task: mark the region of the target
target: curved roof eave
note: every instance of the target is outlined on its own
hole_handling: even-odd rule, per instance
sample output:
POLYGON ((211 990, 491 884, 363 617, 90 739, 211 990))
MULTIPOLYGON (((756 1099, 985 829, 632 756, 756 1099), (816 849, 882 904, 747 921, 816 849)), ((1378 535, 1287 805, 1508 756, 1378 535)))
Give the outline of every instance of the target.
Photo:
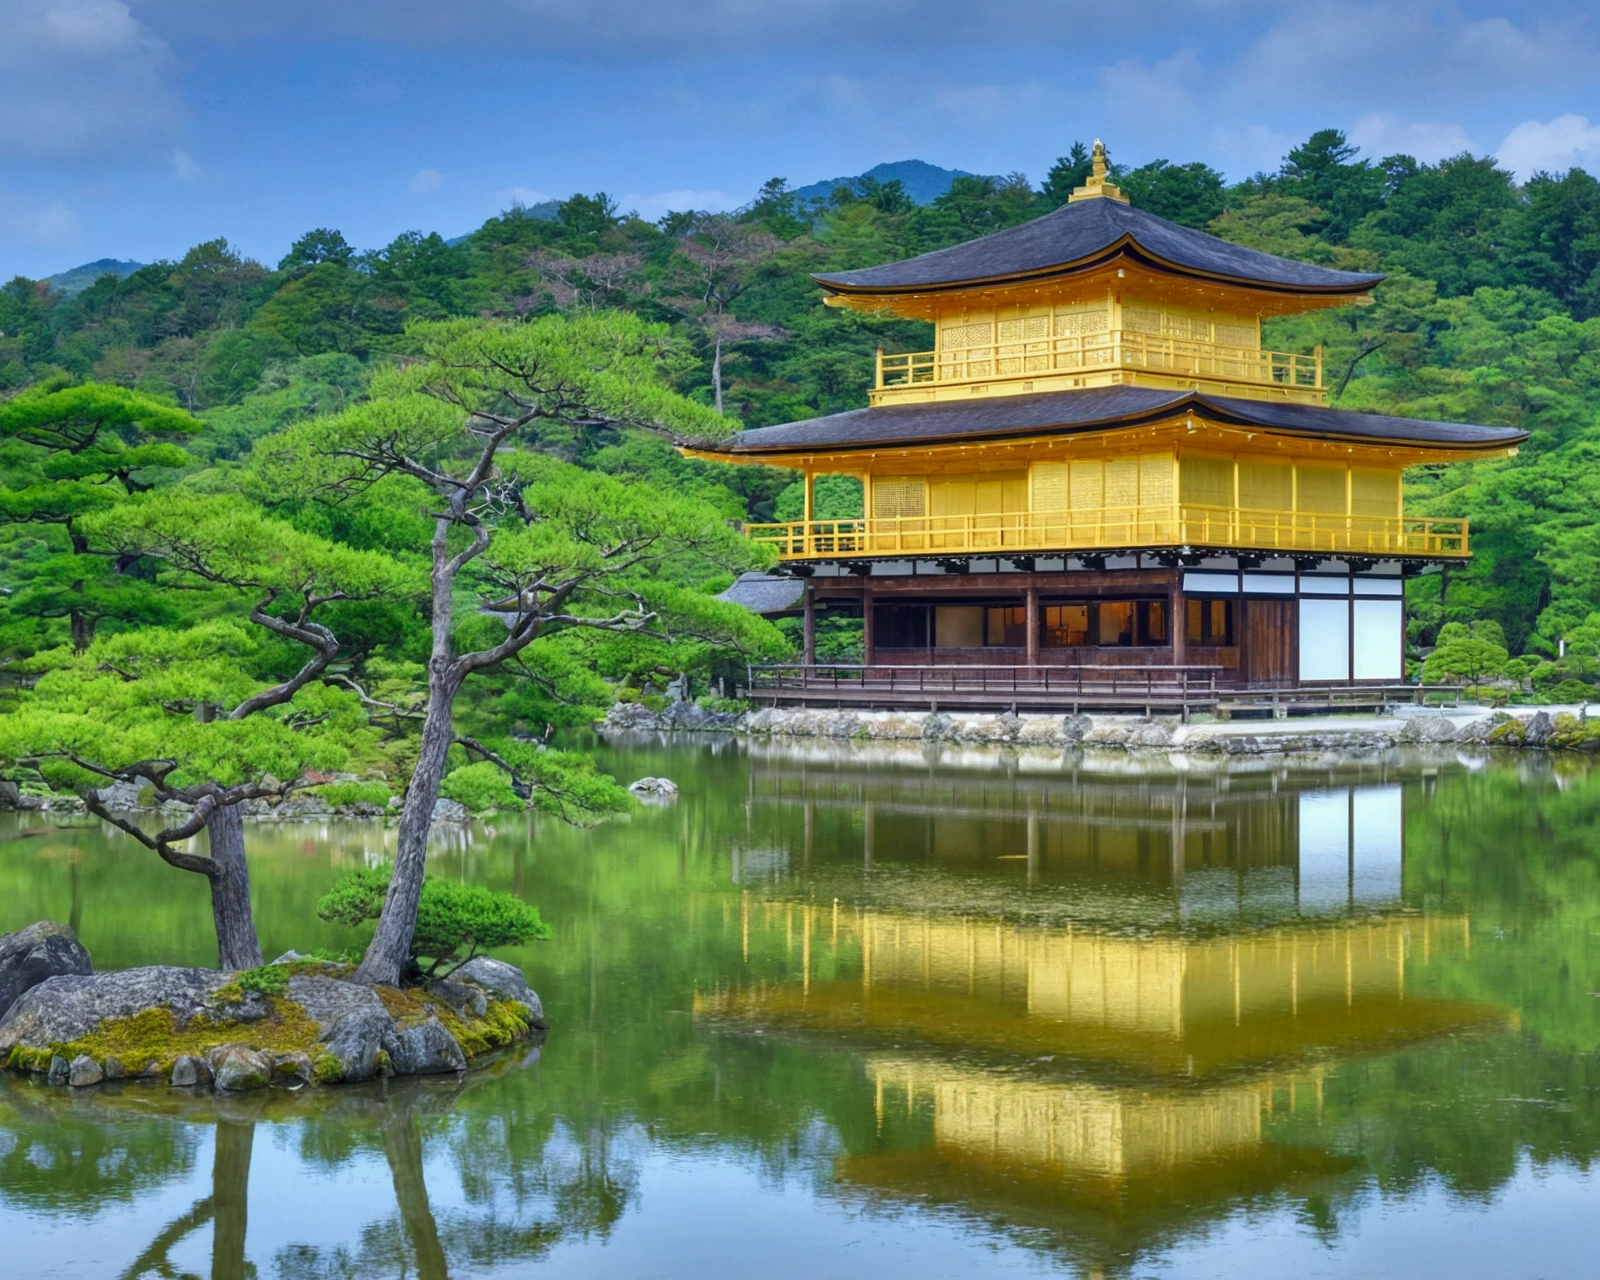
POLYGON ((845 297, 900 297, 961 291, 982 287, 1001 288, 1009 286, 1033 284, 1091 272, 1110 265, 1120 258, 1128 258, 1156 270, 1211 284, 1222 284, 1261 292, 1300 295, 1357 297, 1386 280, 1386 273, 1338 273, 1349 276, 1349 280, 1330 284, 1284 283, 1203 270, 1161 258, 1128 233, 1104 250, 1080 259, 1014 273, 905 285, 865 285, 853 283, 842 276, 831 277, 811 272, 811 278, 821 286, 845 297))
POLYGON ((1529 437, 1522 430, 1393 417, 1325 407, 1126 386, 1005 397, 1001 400, 936 402, 923 405, 880 406, 746 432, 708 453, 757 459, 768 456, 989 442, 1045 435, 1070 435, 1151 425, 1190 411, 1219 424, 1347 444, 1406 447, 1466 453, 1497 452, 1520 444, 1529 437))
POLYGON ((1363 293, 1382 279, 1382 275, 1342 271, 1249 248, 1111 199, 1094 199, 1068 204, 1028 222, 904 260, 856 270, 814 276, 818 283, 843 295, 889 296, 967 288, 979 285, 1032 280, 1094 269, 1120 253, 1136 255, 1155 269, 1209 281, 1282 293, 1331 296, 1363 293))

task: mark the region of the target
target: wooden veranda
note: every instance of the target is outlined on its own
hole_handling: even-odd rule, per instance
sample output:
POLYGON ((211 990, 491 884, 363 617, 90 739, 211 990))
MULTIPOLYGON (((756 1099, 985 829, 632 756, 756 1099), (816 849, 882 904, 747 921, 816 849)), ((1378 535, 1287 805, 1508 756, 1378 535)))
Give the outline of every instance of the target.
POLYGON ((926 665, 776 664, 748 668, 747 696, 758 705, 828 707, 891 710, 959 710, 1073 712, 1086 709, 1189 715, 1195 711, 1279 716, 1337 711, 1377 710, 1400 703, 1454 702, 1459 687, 1396 684, 1301 685, 1271 688, 1236 688, 1227 678, 1233 674, 1217 666, 1139 665, 926 665))

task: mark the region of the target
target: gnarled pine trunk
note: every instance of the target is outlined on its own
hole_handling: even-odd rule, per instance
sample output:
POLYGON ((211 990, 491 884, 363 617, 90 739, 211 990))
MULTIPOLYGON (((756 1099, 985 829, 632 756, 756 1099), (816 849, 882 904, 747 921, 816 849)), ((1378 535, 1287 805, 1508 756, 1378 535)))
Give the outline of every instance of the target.
POLYGON ((245 853, 242 804, 218 806, 206 823, 210 856, 218 869, 211 877, 212 905, 219 957, 219 969, 229 971, 256 968, 265 963, 253 920, 248 865, 245 853))
POLYGON ((371 984, 398 985, 409 959, 423 879, 429 833, 450 746, 454 743, 453 704, 463 678, 451 669, 431 675, 428 706, 421 736, 419 757, 405 797, 398 828, 396 856, 383 910, 372 940, 352 980, 371 984))

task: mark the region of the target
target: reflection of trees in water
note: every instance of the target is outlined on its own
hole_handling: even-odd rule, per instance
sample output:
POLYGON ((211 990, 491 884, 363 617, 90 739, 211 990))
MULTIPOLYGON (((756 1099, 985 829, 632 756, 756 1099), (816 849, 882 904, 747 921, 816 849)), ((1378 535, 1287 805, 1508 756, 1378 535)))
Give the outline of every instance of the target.
POLYGON ((77 1109, 58 1105, 65 1090, 42 1090, 20 1079, 0 1077, 0 1203, 35 1212, 89 1218, 102 1212, 108 1201, 131 1201, 148 1192, 188 1176, 194 1165, 201 1139, 193 1128, 172 1124, 168 1119, 109 1114, 103 1109, 77 1109))
POLYGON ((282 1280, 325 1280, 412 1275, 425 1280, 539 1258, 561 1240, 606 1234, 636 1196, 638 1135, 627 1135, 621 1143, 601 1125, 580 1132, 555 1123, 545 1114, 526 1115, 517 1107, 454 1106, 477 1081, 472 1077, 454 1088, 437 1083, 415 1086, 366 1109, 361 1122, 342 1133, 304 1134, 301 1155, 320 1163, 338 1164, 380 1144, 394 1187, 395 1216, 362 1227, 358 1245, 326 1247, 291 1244, 279 1250, 273 1262, 282 1280), (447 1147, 468 1209, 435 1210, 425 1175, 425 1149, 431 1141, 447 1147))
POLYGON ((214 1129, 212 1194, 196 1202, 191 1208, 165 1225, 122 1275, 122 1280, 140 1280, 147 1276, 168 1277, 178 1276, 170 1257, 172 1250, 205 1224, 212 1222, 212 1251, 211 1280, 255 1280, 256 1268, 245 1259, 248 1212, 249 1174, 255 1122, 219 1119, 214 1129))
POLYGON ((284 1280, 354 1280, 358 1277, 416 1276, 420 1280, 444 1280, 454 1270, 471 1270, 541 1257, 564 1233, 561 1223, 502 1221, 465 1212, 436 1213, 431 1204, 425 1177, 422 1113, 427 1107, 399 1105, 389 1108, 377 1127, 391 1176, 397 1211, 396 1216, 363 1227, 358 1247, 339 1246, 326 1248, 292 1244, 280 1249, 275 1258, 276 1272, 284 1280))

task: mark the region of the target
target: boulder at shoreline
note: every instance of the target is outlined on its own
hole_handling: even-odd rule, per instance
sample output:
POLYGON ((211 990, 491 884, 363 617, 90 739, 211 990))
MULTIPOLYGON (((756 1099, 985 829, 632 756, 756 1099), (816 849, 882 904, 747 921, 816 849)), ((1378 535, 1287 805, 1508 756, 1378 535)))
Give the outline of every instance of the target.
POLYGON ((47 922, 0 938, 0 956, 33 957, 49 942, 57 971, 32 982, 19 992, 0 1018, 0 1066, 44 1075, 48 1082, 87 1088, 108 1079, 133 1078, 170 1086, 237 1092, 280 1084, 337 1084, 401 1075, 437 1074, 464 1070, 475 1058, 544 1030, 543 1008, 515 966, 481 956, 457 969, 448 980, 410 989, 370 986, 349 981, 350 967, 319 960, 287 958, 246 975, 175 966, 152 966, 97 974, 89 971, 88 957, 67 929, 47 922))

